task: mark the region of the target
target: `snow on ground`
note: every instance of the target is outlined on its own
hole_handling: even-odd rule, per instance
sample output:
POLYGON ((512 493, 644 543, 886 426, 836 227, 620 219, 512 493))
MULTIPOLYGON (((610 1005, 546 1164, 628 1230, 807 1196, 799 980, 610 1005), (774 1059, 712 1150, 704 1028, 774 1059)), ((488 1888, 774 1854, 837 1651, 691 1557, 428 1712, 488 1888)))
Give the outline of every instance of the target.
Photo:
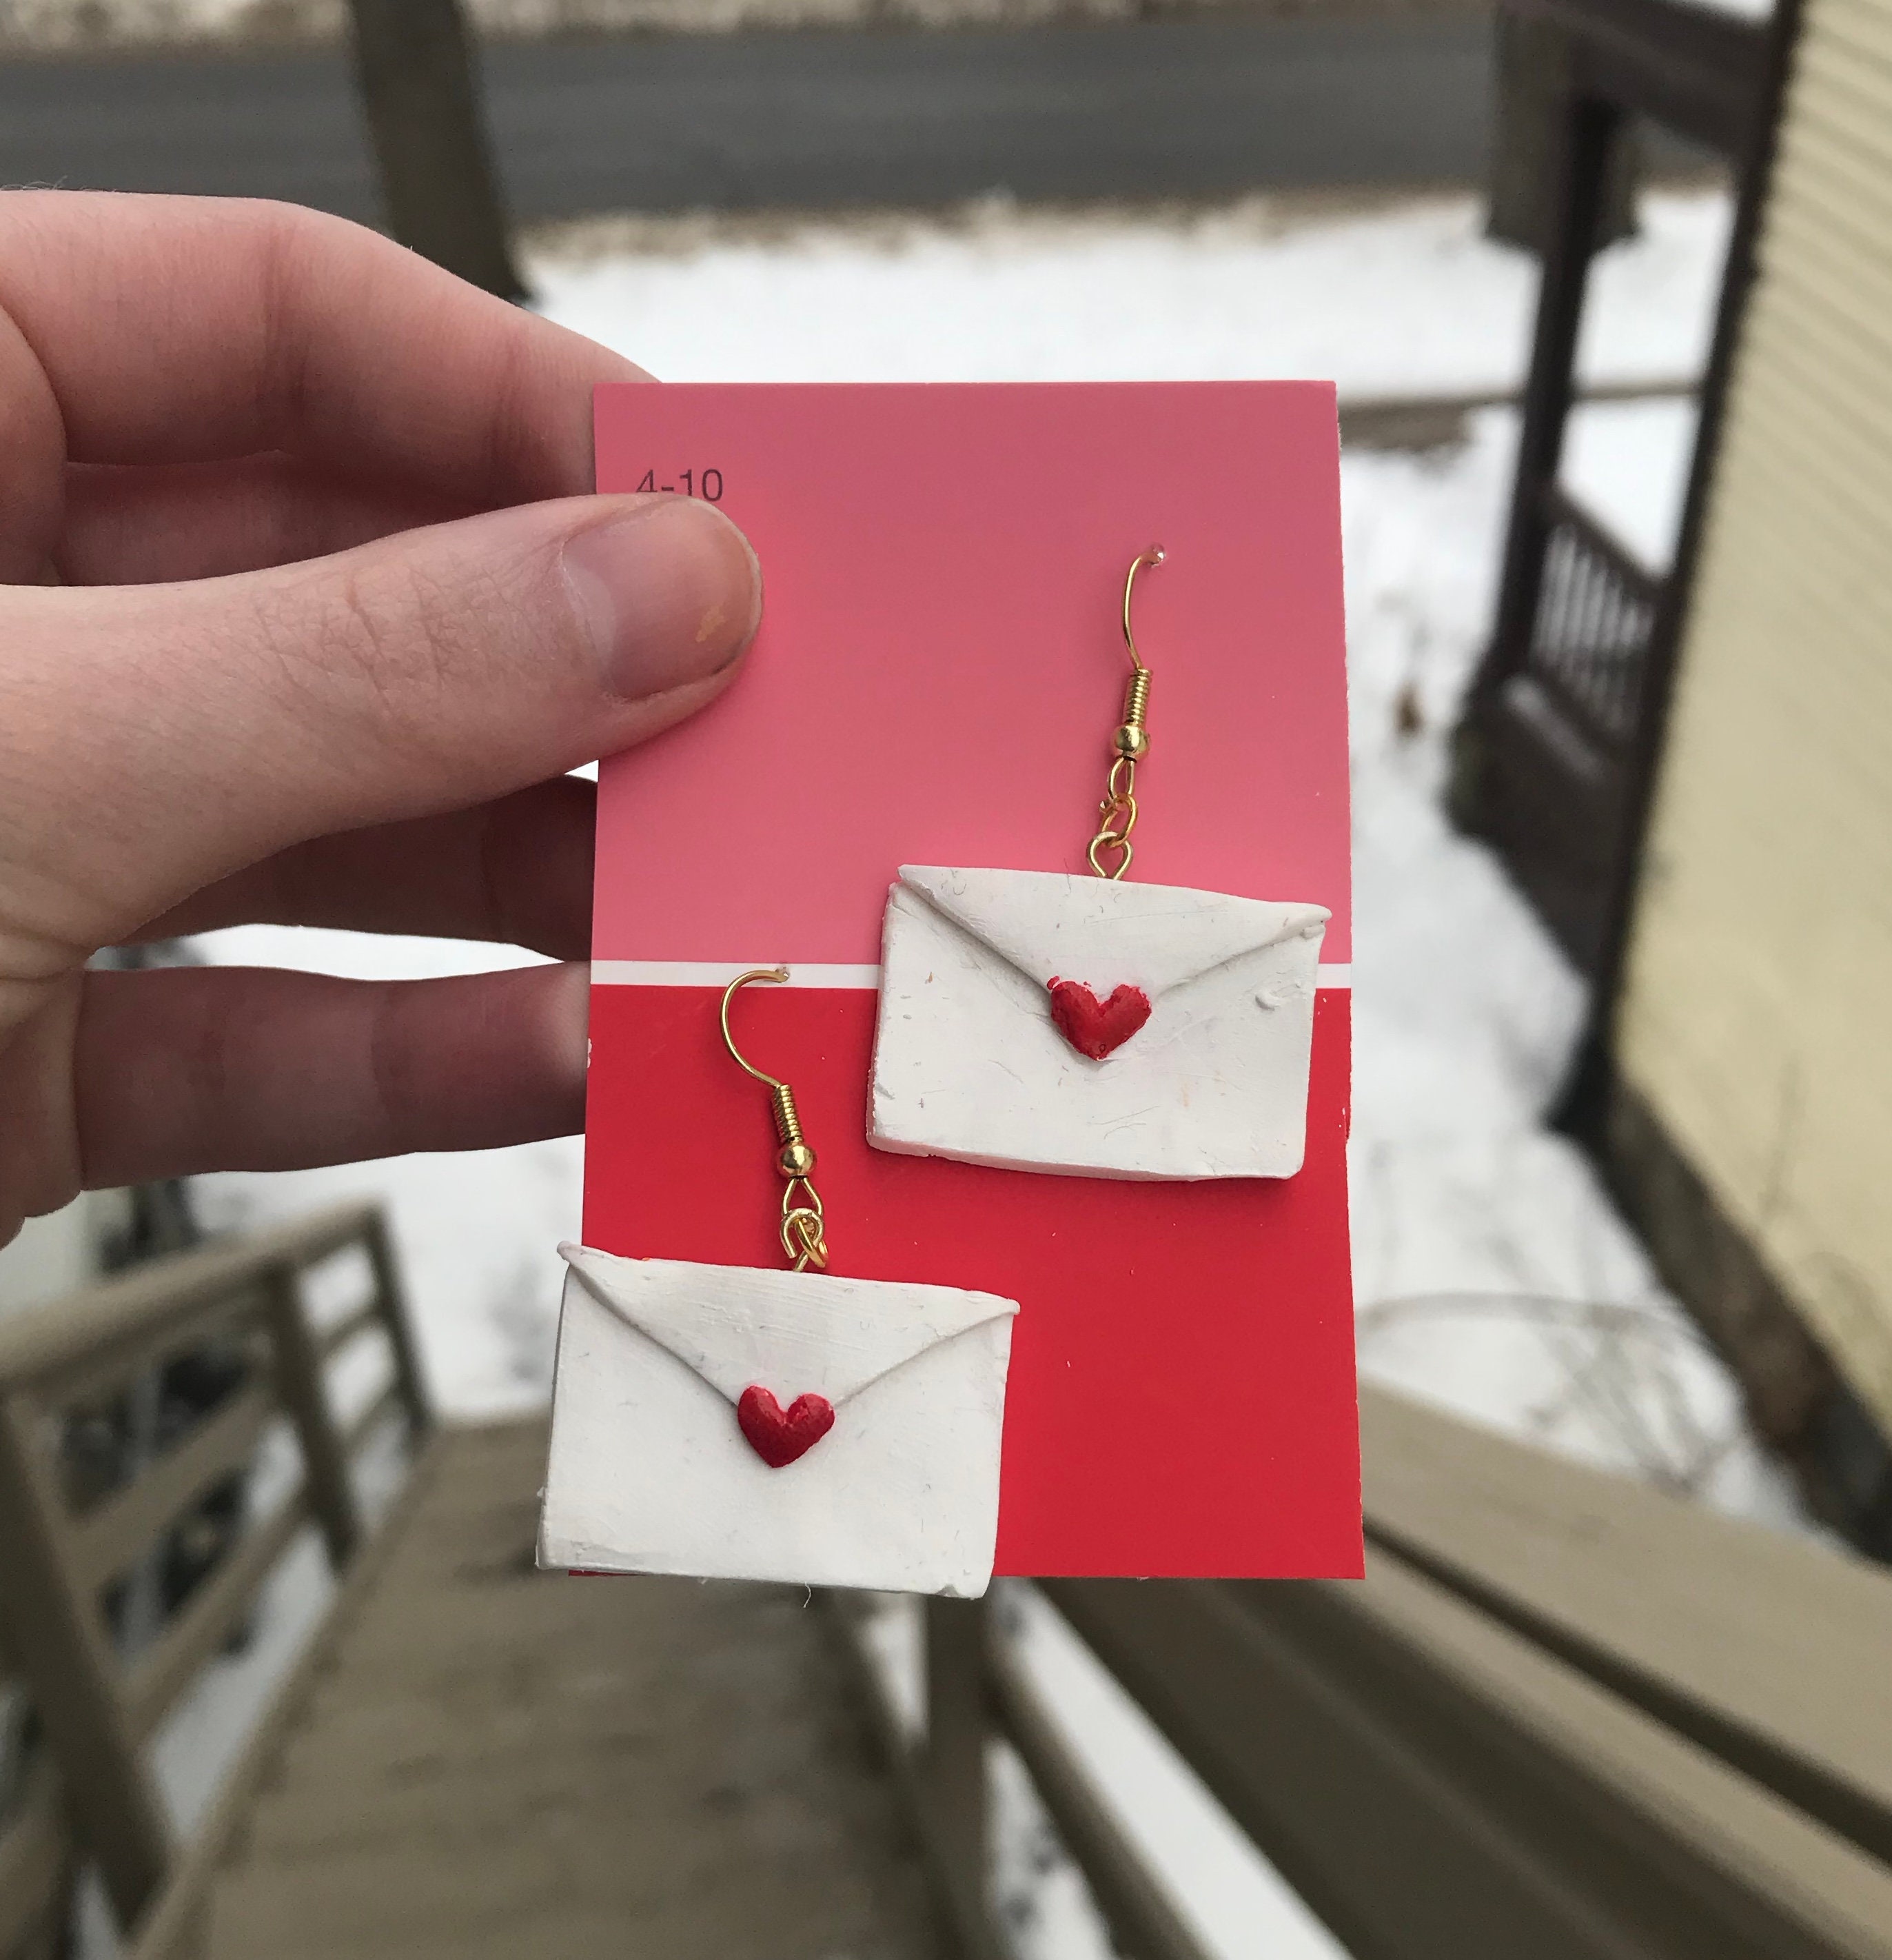
POLYGON ((1587 507, 1606 516, 1617 538, 1649 569, 1660 574, 1671 563, 1678 536, 1698 412, 1693 399, 1675 398, 1638 402, 1598 403, 1586 406, 1574 415, 1560 474, 1563 482, 1587 507))
MULTIPOLYGON (((1039 211, 994 198, 941 219, 895 215, 844 223, 649 219, 583 221, 544 233, 526 263, 543 312, 627 354, 663 380, 879 380, 1328 378, 1352 399, 1511 390, 1522 380, 1535 294, 1534 261, 1483 238, 1479 202, 1463 195, 1396 200, 1336 194, 1251 197, 1216 208, 1039 211)), ((1645 198, 1642 237, 1603 256, 1586 321, 1581 366, 1589 379, 1687 381, 1703 364, 1729 215, 1723 198, 1669 191, 1645 198)))
MULTIPOLYGON (((1490 1423, 1757 1518, 1795 1522, 1787 1488, 1744 1433, 1735 1386, 1662 1290, 1579 1156, 1541 1123, 1582 1010, 1582 989, 1487 851, 1450 832, 1439 807, 1448 730, 1489 623, 1515 418, 1497 409, 1476 415, 1461 445, 1421 453, 1354 453, 1343 463, 1355 784, 1356 1108, 1353 1154, 1361 1363, 1365 1373, 1490 1423)), ((1029 378, 1337 375, 1344 398, 1503 390, 1522 375, 1533 283, 1525 261, 1483 240, 1470 199, 1367 207, 1258 199, 1213 212, 1043 214, 989 205, 953 220, 787 225, 593 224, 545 239, 530 259, 543 310, 673 378, 1029 378)), ((532 1403, 546 1392, 559 1271, 552 1246, 577 1227, 580 1150, 564 1141, 479 1156, 199 1182, 205 1217, 221 1225, 297 1213, 345 1194, 380 1193, 392 1208, 434 1389, 447 1408, 472 1414, 532 1403)), ((1169 1883, 1219 1953, 1328 1960, 1337 1949, 1044 1605, 1027 1592, 1009 1606, 1026 1654, 1169 1883)), ((1646 199, 1642 235, 1606 255, 1585 363, 1592 380, 1690 375, 1699 368, 1727 219, 1719 197, 1671 193, 1646 199)), ((1028 1960, 1087 1960, 1108 1946, 1016 1763, 996 1764, 1001 1901, 1028 1960)), ((1572 476, 1638 545, 1664 554, 1687 417, 1661 403, 1587 410, 1572 476)), ((213 956, 359 974, 419 975, 501 963, 491 949, 250 928, 207 942, 213 956)), ((884 1662, 910 1679, 911 1615, 890 1606, 882 1629, 884 1662)))
MULTIPOLYGON (((469 22, 483 39, 529 39, 583 33, 672 33, 722 34, 746 30, 817 28, 1026 27, 1041 24, 1126 21, 1169 12, 1199 12, 1224 5, 1249 14, 1301 14, 1310 11, 1307 0, 463 0, 469 22)), ((0 49, 61 50, 200 44, 330 45, 343 43, 348 32, 348 0, 0 0, 0 49)), ((1475 16, 1478 0, 1319 0, 1324 12, 1401 18, 1475 16)), ((1712 0, 1720 7, 1766 7, 1770 0, 1712 0)))

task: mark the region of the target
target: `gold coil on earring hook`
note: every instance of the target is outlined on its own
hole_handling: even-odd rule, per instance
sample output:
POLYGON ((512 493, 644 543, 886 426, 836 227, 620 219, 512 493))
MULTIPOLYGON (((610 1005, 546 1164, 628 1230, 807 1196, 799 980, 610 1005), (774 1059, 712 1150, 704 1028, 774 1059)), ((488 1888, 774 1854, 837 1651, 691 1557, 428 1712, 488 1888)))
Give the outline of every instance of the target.
POLYGON ((748 971, 732 979, 721 996, 720 1023, 723 1038, 731 1056, 746 1073, 769 1089, 771 1116, 780 1146, 775 1166, 784 1180, 780 1233, 784 1252, 798 1272, 811 1265, 824 1270, 828 1258, 822 1202, 810 1181, 816 1163, 816 1153, 806 1141, 791 1087, 784 1081, 755 1067, 742 1054, 733 1041, 729 1020, 731 1001, 738 990, 751 982, 786 983, 790 972, 785 966, 748 971))
POLYGON ((1136 764, 1148 756, 1150 744, 1146 721, 1152 675, 1136 648, 1132 619, 1133 597, 1138 573, 1146 565, 1153 568, 1165 562, 1164 548, 1154 545, 1130 562, 1124 583, 1122 611, 1123 635, 1133 670, 1125 691, 1122 719, 1111 739, 1112 759, 1106 794, 1099 806, 1100 825, 1087 850, 1089 861, 1097 876, 1115 880, 1124 877, 1134 855, 1130 838, 1138 817, 1134 787, 1136 764), (1115 863, 1108 865, 1102 860, 1114 854, 1115 863))
POLYGON ((779 1144, 798 1152, 807 1148, 792 1091, 786 1083, 777 1083, 771 1090, 771 1106, 779 1144))

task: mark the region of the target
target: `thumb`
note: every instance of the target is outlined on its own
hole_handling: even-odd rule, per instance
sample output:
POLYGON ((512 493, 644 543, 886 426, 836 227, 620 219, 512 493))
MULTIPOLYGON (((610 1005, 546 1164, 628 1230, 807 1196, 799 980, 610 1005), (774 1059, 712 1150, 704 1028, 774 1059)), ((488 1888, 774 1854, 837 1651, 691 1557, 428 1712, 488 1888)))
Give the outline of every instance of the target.
POLYGON ((0 884, 47 896, 65 891, 89 918, 41 918, 41 930, 69 943, 109 941, 212 879, 313 835, 467 807, 636 743, 703 705, 724 685, 761 616, 761 573, 736 527, 706 503, 678 498, 587 498, 508 509, 388 538, 326 559, 189 584, 77 590, 14 587, 0 593, 0 625, 17 651, 0 679, 0 758, 41 820, 14 831, 49 861, 21 867, 0 851, 0 884))

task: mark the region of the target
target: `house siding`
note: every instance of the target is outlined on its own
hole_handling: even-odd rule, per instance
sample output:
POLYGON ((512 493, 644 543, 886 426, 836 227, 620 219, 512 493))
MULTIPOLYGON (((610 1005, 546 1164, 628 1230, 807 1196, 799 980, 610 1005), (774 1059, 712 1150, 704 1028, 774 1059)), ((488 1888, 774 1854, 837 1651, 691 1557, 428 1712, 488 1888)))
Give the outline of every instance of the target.
POLYGON ((1738 351, 1617 1023, 1623 1074, 1744 1235, 1861 1398, 1892 1430, 1892 0, 1807 0, 1753 288, 1738 351))

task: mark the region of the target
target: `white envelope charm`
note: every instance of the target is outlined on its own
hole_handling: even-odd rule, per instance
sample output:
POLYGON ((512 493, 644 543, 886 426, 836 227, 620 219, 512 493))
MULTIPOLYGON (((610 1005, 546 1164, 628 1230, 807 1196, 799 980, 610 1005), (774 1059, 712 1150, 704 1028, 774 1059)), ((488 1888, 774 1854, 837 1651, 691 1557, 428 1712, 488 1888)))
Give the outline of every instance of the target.
POLYGON ((996 1531, 1003 1406, 1015 1303, 988 1293, 802 1273, 625 1258, 568 1245, 538 1560, 545 1567, 751 1579, 978 1597, 990 1583, 996 1531))
POLYGON ((1146 1179, 1291 1177, 1303 1163, 1315 993, 1327 908, 1086 877, 1015 870, 901 867, 885 915, 880 998, 873 1073, 870 1141, 882 1150, 1046 1172, 1146 1179))

